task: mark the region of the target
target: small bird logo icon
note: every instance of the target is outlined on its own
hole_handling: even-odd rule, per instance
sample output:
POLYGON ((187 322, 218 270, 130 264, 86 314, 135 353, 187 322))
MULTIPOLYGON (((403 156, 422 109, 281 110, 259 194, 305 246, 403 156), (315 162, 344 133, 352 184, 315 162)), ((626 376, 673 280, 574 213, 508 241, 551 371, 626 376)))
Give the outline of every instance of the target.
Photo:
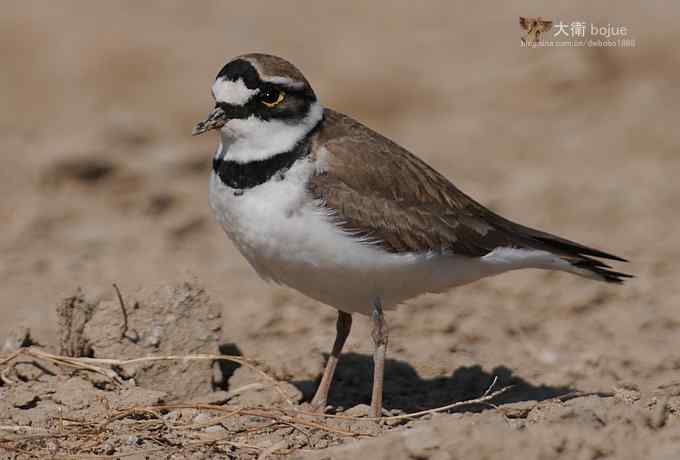
POLYGON ((553 21, 544 20, 540 17, 535 18, 519 17, 519 24, 523 30, 527 31, 526 37, 521 37, 522 43, 531 45, 540 42, 541 34, 550 30, 553 25, 553 21))

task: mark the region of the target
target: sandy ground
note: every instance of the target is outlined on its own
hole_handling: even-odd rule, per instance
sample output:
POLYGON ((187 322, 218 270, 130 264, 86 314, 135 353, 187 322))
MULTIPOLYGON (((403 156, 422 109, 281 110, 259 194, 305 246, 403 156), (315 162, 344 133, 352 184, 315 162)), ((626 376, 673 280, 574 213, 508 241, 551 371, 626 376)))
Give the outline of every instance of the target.
MULTIPOLYGON (((680 296, 677 229, 680 224, 680 132, 677 128, 680 70, 678 6, 667 2, 646 3, 644 8, 612 2, 572 2, 549 9, 535 1, 493 6, 431 2, 415 10, 410 2, 277 5, 263 2, 2 2, 0 22, 0 101, 0 195, 0 343, 24 326, 46 350, 59 351, 57 304, 82 286, 93 299, 115 302, 114 281, 128 297, 141 287, 178 286, 196 278, 222 312, 218 347, 266 362, 278 378, 292 383, 302 403, 310 398, 334 334, 335 311, 291 291, 262 282, 223 235, 207 206, 207 179, 215 137, 190 138, 191 126, 210 109, 209 83, 227 57, 259 50, 287 57, 302 69, 325 105, 350 114, 417 153, 477 199, 510 218, 630 258, 624 269, 638 277, 623 286, 609 286, 561 274, 531 271, 502 275, 442 295, 419 298, 388 315, 391 331, 385 406, 395 413, 416 411, 482 395, 496 375, 499 386, 516 385, 489 405, 475 406, 402 424, 370 428, 383 435, 357 441, 339 437, 290 444, 288 454, 342 459, 370 454, 384 458, 630 458, 677 458, 680 451, 680 296), (518 15, 627 26, 634 48, 520 48, 518 15)), ((9 405, 1 424, 51 423, 58 415, 94 407, 95 392, 122 392, 69 375, 45 376, 31 374, 19 387, 0 386, 2 402, 9 405), (75 403, 44 394, 83 392, 94 399, 75 403), (39 410, 42 416, 33 419, 20 411, 39 410)), ((371 345, 367 321, 357 317, 330 401, 338 412, 369 402, 371 345)), ((169 399, 155 388, 138 388, 140 393, 118 398, 111 404, 152 404, 169 399)), ((219 385, 222 392, 248 383, 252 377, 236 372, 219 385)), ((250 440, 262 449, 287 435, 273 432, 250 440)), ((115 444, 87 453, 116 454, 115 444)), ((275 404, 263 397, 246 400, 248 404, 275 404)), ((231 455, 256 456, 257 450, 236 450, 231 455)), ((186 456, 219 455, 198 449, 186 456)), ((150 448, 143 440, 126 448, 150 448)))

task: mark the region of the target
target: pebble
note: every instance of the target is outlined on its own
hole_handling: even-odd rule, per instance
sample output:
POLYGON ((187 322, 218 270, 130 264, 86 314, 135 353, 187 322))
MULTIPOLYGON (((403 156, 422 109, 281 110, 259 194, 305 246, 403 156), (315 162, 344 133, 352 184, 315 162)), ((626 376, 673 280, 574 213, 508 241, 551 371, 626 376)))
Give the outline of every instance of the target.
POLYGON ((200 424, 209 422, 212 418, 209 414, 201 412, 194 416, 192 421, 195 423, 200 424))
POLYGON ((22 389, 17 390, 19 391, 15 391, 14 396, 12 403, 14 407, 21 409, 29 409, 37 404, 41 400, 38 396, 32 392, 22 389))
POLYGON ((0 349, 0 353, 11 353, 17 350, 22 347, 29 346, 32 342, 30 334, 30 328, 23 326, 19 326, 11 330, 0 349))
POLYGON ((141 440, 140 440, 139 436, 133 435, 131 435, 127 437, 126 442, 127 445, 137 445, 139 444, 141 440))
POLYGON ((225 429, 220 425, 216 425, 218 424, 214 425, 204 428, 204 431, 208 433, 221 433, 225 432, 225 429))
POLYGON ((370 406, 366 404, 359 404, 352 407, 345 411, 343 415, 355 417, 367 417, 370 411, 370 406))

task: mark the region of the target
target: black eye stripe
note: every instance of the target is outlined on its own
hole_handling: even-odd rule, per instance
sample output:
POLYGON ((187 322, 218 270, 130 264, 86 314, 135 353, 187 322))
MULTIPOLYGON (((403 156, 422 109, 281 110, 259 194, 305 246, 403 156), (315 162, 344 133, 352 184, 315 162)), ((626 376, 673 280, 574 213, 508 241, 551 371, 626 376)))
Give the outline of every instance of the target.
POLYGON ((311 101, 316 101, 316 97, 313 91, 308 87, 299 88, 295 87, 291 87, 284 85, 280 85, 269 83, 265 83, 259 87, 260 91, 259 96, 263 95, 265 92, 272 91, 277 97, 279 92, 283 92, 286 97, 290 96, 294 96, 311 101))
POLYGON ((249 62, 242 60, 237 60, 225 65, 216 78, 231 81, 242 79, 248 89, 259 89, 259 92, 243 105, 238 105, 217 101, 215 106, 224 110, 226 117, 232 119, 245 119, 253 116, 266 121, 274 119, 283 120, 298 120, 303 118, 308 114, 311 104, 317 100, 313 91, 308 85, 291 87, 281 84, 263 81, 259 77, 253 66, 249 62), (283 102, 273 107, 268 107, 262 102, 275 103, 282 91, 284 97, 283 102))
POLYGON ((227 118, 232 119, 240 119, 249 117, 252 113, 251 107, 247 104, 242 106, 238 105, 231 104, 224 102, 217 102, 215 106, 220 108, 224 111, 227 118))

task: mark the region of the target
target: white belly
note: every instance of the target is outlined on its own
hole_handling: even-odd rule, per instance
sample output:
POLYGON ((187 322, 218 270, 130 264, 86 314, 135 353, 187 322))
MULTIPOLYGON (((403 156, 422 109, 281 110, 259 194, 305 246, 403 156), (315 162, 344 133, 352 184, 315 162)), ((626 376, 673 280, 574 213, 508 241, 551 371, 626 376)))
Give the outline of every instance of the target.
POLYGON ((284 180, 273 180, 238 194, 224 185, 213 172, 210 183, 210 202, 219 222, 243 255, 263 278, 287 285, 310 297, 343 311, 369 314, 375 299, 380 298, 385 308, 394 308, 398 303, 426 292, 437 292, 506 270, 477 258, 429 253, 390 254, 369 243, 362 243, 346 235, 332 223, 326 211, 306 195, 305 184, 313 164, 298 161, 286 174, 284 180))

